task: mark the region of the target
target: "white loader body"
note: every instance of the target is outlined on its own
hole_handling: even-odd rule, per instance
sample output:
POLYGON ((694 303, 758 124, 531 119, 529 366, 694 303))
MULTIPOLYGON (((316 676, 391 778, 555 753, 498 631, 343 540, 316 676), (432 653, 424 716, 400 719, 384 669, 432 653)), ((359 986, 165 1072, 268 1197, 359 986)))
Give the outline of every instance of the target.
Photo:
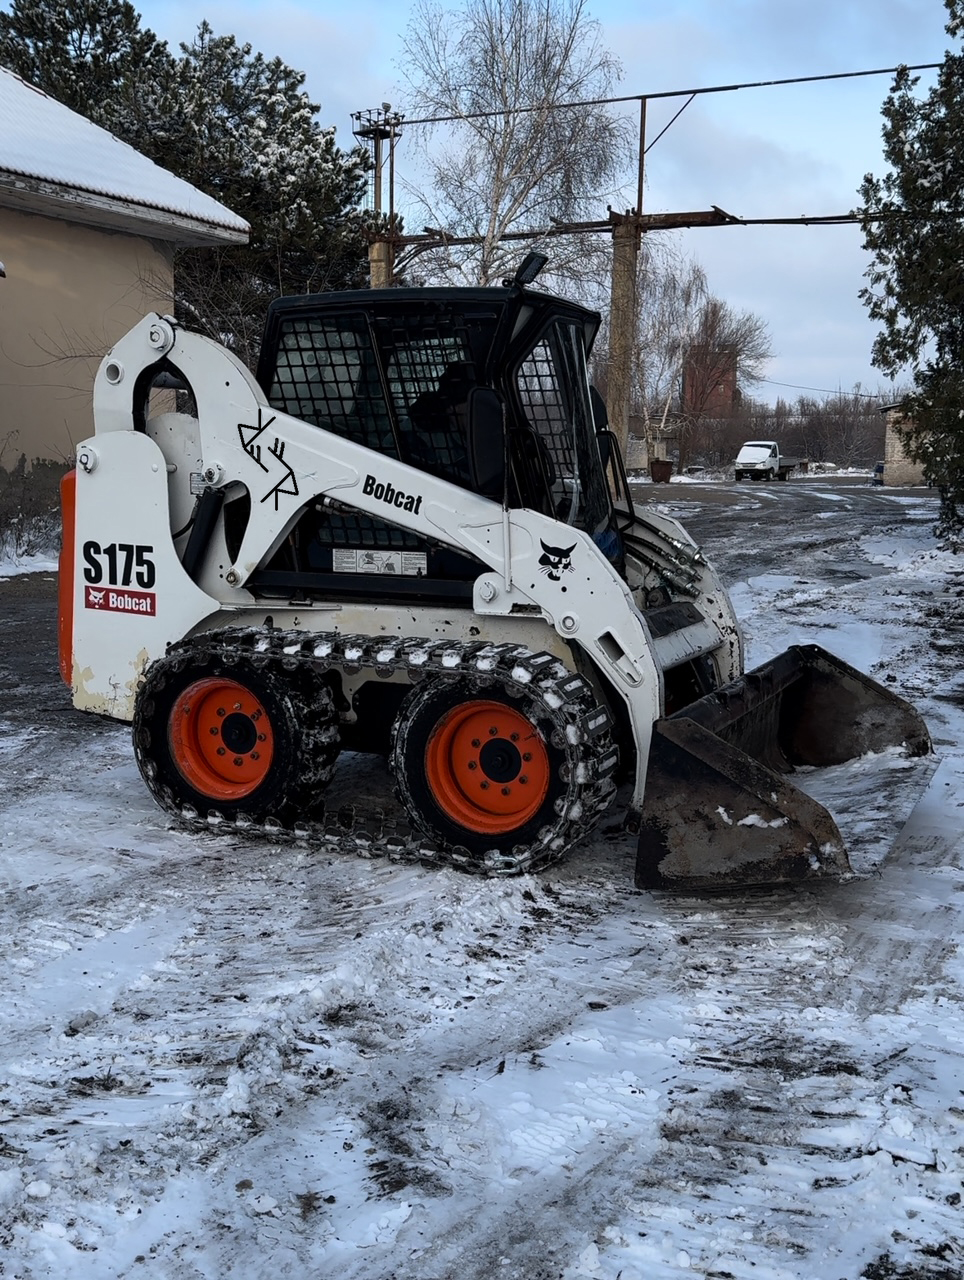
POLYGON ((584 651, 625 702, 637 749, 635 802, 641 806, 652 725, 662 715, 662 670, 707 654, 715 661, 721 685, 737 675, 743 663, 739 630, 727 595, 680 525, 664 516, 639 515, 655 554, 671 560, 687 551, 704 617, 692 627, 653 638, 629 587, 587 534, 530 510, 506 510, 497 503, 272 409, 251 374, 223 347, 153 314, 140 322, 104 359, 94 386, 96 435, 78 448, 72 687, 77 707, 132 720, 137 686, 145 668, 172 644, 196 632, 229 624, 292 626, 303 630, 420 636, 427 630, 425 613, 405 607, 319 604, 265 608, 244 588, 249 576, 282 540, 308 500, 328 497, 469 552, 491 568, 474 582, 473 616, 449 612, 449 634, 460 639, 470 630, 492 641, 514 641, 548 650, 575 669, 573 646, 584 651), (173 535, 189 507, 192 486, 218 488, 245 485, 251 493, 251 515, 240 551, 232 560, 221 533, 195 584, 183 569, 173 535), (132 385, 158 359, 168 356, 189 381, 197 403, 197 419, 165 414, 135 430, 131 409, 132 385), (539 562, 544 544, 569 550, 564 573, 547 573, 539 562), (183 441, 194 442, 197 454, 184 456, 183 441))

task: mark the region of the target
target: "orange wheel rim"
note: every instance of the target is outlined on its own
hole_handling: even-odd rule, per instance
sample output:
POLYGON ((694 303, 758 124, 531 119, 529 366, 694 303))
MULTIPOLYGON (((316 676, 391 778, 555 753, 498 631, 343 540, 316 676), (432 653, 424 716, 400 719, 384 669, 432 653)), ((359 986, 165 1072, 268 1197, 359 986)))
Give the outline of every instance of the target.
POLYGON ((437 804, 448 817, 472 832, 503 835, 521 827, 538 813, 548 791, 551 770, 545 742, 535 725, 522 713, 499 701, 477 700, 460 705, 439 720, 428 741, 425 760, 428 785, 437 804))
POLYGON ((269 717, 262 703, 244 685, 229 679, 212 677, 195 682, 182 692, 174 704, 169 721, 169 744, 174 763, 187 782, 200 794, 222 801, 238 800, 250 794, 263 782, 269 771, 274 756, 274 737, 269 717))

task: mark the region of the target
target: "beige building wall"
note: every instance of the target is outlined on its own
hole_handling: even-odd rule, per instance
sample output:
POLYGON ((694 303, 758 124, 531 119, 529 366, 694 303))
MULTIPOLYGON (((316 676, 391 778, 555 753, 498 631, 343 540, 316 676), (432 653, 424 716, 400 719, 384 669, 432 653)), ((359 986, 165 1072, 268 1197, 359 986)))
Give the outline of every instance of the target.
POLYGON ((896 431, 896 424, 902 420, 899 410, 889 409, 885 416, 884 471, 884 484, 896 486, 910 486, 924 484, 923 468, 908 458, 901 440, 896 431))
POLYGON ((171 246, 144 238, 0 208, 0 256, 7 274, 0 282, 0 464, 11 468, 20 456, 68 461, 77 443, 93 433, 91 399, 94 374, 103 354, 146 313, 153 310, 170 312, 173 283, 171 246))

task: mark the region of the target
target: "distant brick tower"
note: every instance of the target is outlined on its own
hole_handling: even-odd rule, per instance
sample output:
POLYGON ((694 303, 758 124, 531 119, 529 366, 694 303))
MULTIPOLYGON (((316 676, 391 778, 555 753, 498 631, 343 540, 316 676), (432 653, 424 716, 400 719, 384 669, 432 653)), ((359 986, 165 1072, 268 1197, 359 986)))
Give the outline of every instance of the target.
POLYGON ((698 341, 687 349, 682 372, 682 413, 689 419, 730 417, 741 403, 741 394, 737 385, 737 350, 735 344, 712 344, 698 341))
POLYGON ((923 467, 909 458, 903 441, 897 431, 898 425, 910 425, 910 421, 906 417, 900 404, 893 404, 880 407, 885 419, 884 469, 883 483, 889 485, 920 485, 925 483, 923 467))

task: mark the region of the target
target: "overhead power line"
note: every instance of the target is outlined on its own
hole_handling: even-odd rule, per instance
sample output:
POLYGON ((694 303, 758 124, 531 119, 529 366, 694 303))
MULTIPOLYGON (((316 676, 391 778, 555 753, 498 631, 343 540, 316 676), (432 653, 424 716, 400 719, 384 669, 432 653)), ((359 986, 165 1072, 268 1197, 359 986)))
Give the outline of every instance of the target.
POLYGON ((930 63, 875 69, 719 85, 568 102, 515 107, 420 118, 405 119, 406 126, 427 125, 552 110, 561 110, 600 105, 613 105, 622 103, 652 101, 682 97, 692 97, 763 87, 772 87, 850 79, 896 73, 898 70, 919 71, 939 69, 943 63, 930 63))
POLYGON ((798 384, 789 384, 766 378, 759 378, 755 380, 766 384, 794 389, 812 391, 835 396, 868 398, 877 400, 881 398, 881 393, 866 393, 853 390, 848 391, 841 388, 835 390, 805 386, 798 384))

